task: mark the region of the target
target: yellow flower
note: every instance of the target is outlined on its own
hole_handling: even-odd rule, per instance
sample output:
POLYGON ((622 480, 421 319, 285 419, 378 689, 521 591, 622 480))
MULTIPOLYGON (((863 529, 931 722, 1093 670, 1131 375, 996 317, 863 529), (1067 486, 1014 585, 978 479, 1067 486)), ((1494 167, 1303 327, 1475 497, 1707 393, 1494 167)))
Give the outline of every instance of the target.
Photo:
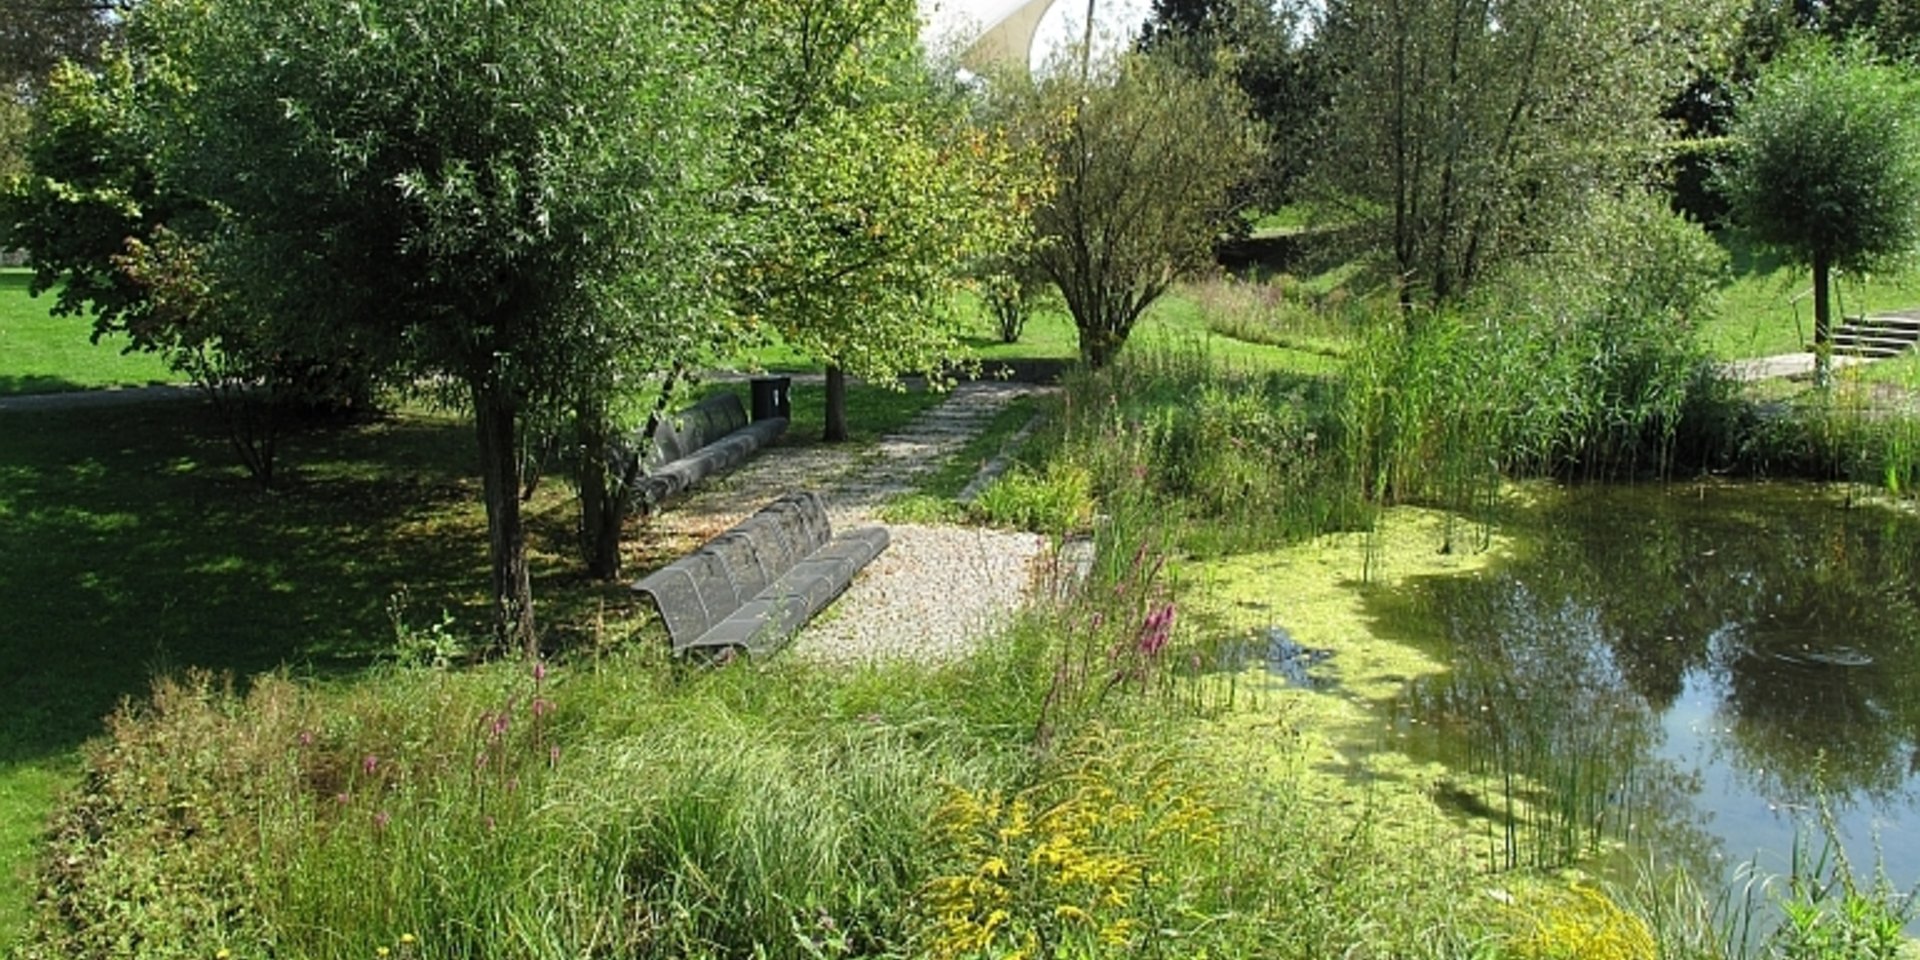
POLYGON ((214 954, 215 960, 229 960, 232 955, 231 950, 223 947, 214 954))
POLYGON ((385 958, 389 956, 391 951, 388 947, 383 946, 376 948, 376 956, 380 958, 385 958))
POLYGON ((411 945, 416 942, 416 938, 414 934, 410 933, 403 933, 398 942, 403 945, 411 945))

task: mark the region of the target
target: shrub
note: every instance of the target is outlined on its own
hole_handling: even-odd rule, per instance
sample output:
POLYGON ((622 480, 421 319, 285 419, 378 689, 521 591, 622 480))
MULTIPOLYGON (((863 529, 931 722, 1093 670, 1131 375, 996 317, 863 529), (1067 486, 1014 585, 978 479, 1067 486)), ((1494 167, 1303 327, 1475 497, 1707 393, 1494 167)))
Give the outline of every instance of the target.
POLYGON ((1091 522, 1093 509, 1092 477, 1085 469, 1063 462, 1053 462, 1039 472, 1017 465, 983 491, 973 505, 973 511, 988 523, 1060 535, 1086 529, 1091 522))

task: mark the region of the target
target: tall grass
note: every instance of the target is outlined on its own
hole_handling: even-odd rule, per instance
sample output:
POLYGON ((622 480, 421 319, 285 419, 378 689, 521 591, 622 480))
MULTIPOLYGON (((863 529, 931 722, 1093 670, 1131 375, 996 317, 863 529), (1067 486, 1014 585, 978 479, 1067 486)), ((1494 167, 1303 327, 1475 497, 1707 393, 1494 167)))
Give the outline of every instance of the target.
POLYGON ((1323 380, 1229 364, 1210 355, 1202 345, 1130 350, 1104 371, 1078 374, 1069 384, 1051 432, 1039 439, 1032 455, 1071 463, 1089 473, 1095 493, 1105 507, 1148 500, 1147 512, 1161 517, 1187 548, 1216 551, 1267 545, 1326 530, 1348 528, 1364 519, 1364 504, 1341 485, 1326 455, 1332 424, 1328 417, 1330 386, 1323 380))

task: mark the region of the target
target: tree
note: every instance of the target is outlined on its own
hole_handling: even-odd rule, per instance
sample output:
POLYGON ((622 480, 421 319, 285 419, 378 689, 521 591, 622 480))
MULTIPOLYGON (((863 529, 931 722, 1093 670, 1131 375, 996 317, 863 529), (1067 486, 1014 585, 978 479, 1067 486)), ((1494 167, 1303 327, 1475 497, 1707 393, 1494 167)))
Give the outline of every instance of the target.
POLYGON ((31 93, 44 82, 56 65, 67 60, 90 66, 97 61, 113 37, 116 19, 107 15, 116 4, 86 0, 0 0, 0 86, 13 94, 31 93))
POLYGON ((1251 201, 1270 208, 1288 202, 1304 172, 1325 106, 1328 82, 1319 46, 1306 41, 1301 4, 1268 0, 1155 0, 1140 42, 1142 51, 1181 58, 1189 67, 1203 73, 1226 72, 1247 96, 1251 113, 1268 135, 1267 163, 1252 188, 1251 201))
POLYGON ((220 249, 212 240, 217 225, 206 207, 158 177, 148 110, 165 79, 136 66, 134 52, 122 48, 91 68, 63 61, 34 98, 36 126, 25 144, 30 170, 0 190, 0 242, 25 248, 33 270, 32 293, 55 291, 54 315, 92 316, 94 337, 124 333, 131 349, 155 352, 204 391, 216 410, 243 465, 264 487, 276 484, 277 437, 288 414, 356 412, 368 408, 379 371, 373 361, 307 329, 275 324, 211 284, 206 261, 220 249))
POLYGON ((339 345, 395 356, 410 379, 439 385, 472 407, 486 510, 498 641, 538 652, 520 492, 519 448, 526 416, 616 385, 619 373, 655 369, 714 321, 707 299, 719 267, 707 232, 732 181, 731 95, 711 67, 718 57, 701 32, 665 0, 487 2, 483 0, 220 0, 145 0, 131 28, 152 31, 156 68, 175 72, 169 99, 154 104, 157 168, 221 215, 212 270, 223 290, 279 324, 323 333, 339 345))
POLYGON ((846 439, 846 374, 885 382, 909 372, 931 372, 957 352, 957 321, 948 306, 973 261, 1016 243, 1039 185, 995 131, 968 128, 965 98, 933 76, 917 42, 918 12, 913 0, 735 0, 715 5, 709 15, 729 31, 724 42, 746 83, 759 92, 748 127, 752 188, 741 214, 752 221, 758 239, 734 285, 738 310, 752 323, 777 332, 790 346, 827 363, 827 440, 846 439))
POLYGON ((116 21, 107 14, 111 5, 87 0, 0 0, 0 186, 13 176, 25 174, 25 144, 28 129, 26 121, 30 105, 39 97, 56 66, 66 60, 89 66, 96 64, 109 46, 116 21))
POLYGON ((1619 195, 1649 176, 1670 133, 1661 111, 1690 79, 1690 62, 1716 42, 1731 0, 1518 0, 1331 0, 1317 34, 1336 79, 1313 176, 1320 197, 1368 225, 1388 255, 1404 307, 1461 296, 1495 264, 1548 248, 1555 234, 1578 229, 1585 208, 1597 198, 1619 195))
POLYGON ((1105 366, 1121 348, 1140 316, 1178 277, 1210 261, 1214 241, 1235 215, 1231 191, 1253 174, 1259 155, 1257 130, 1247 117, 1247 99, 1227 77, 1198 75, 1169 58, 1131 54, 1097 66, 1083 78, 1077 58, 1030 81, 1012 75, 994 79, 997 109, 1043 157, 1054 182, 1054 193, 1035 210, 1036 262, 1058 288, 1078 328, 1081 357, 1090 368, 1105 366))
POLYGON ((1817 380, 1827 381, 1831 348, 1830 276, 1833 270, 1868 269, 1885 258, 1910 251, 1920 240, 1920 93, 1920 84, 1910 70, 1879 61, 1863 43, 1810 42, 1790 50, 1763 71, 1752 94, 1742 104, 1732 127, 1733 155, 1718 176, 1734 220, 1757 240, 1812 268, 1814 287, 1817 380))

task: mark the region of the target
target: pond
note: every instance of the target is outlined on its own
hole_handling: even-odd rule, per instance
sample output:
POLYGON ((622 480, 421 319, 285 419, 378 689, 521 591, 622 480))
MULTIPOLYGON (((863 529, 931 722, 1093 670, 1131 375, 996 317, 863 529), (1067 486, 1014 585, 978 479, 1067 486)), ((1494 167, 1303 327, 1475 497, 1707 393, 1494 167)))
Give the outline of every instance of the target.
POLYGON ((1901 891, 1920 883, 1920 519, 1887 507, 1852 503, 1827 488, 1769 484, 1584 488, 1546 492, 1499 525, 1503 548, 1479 570, 1408 578, 1396 588, 1366 591, 1365 606, 1377 635, 1412 645, 1450 668, 1410 680, 1389 704, 1393 749, 1442 762, 1451 773, 1433 794, 1486 833, 1489 866, 1555 866, 1606 851, 1686 866, 1703 879, 1733 877, 1747 864, 1774 875, 1789 871, 1797 842, 1804 857, 1818 855, 1835 835, 1858 875, 1869 876, 1878 862, 1901 891))

